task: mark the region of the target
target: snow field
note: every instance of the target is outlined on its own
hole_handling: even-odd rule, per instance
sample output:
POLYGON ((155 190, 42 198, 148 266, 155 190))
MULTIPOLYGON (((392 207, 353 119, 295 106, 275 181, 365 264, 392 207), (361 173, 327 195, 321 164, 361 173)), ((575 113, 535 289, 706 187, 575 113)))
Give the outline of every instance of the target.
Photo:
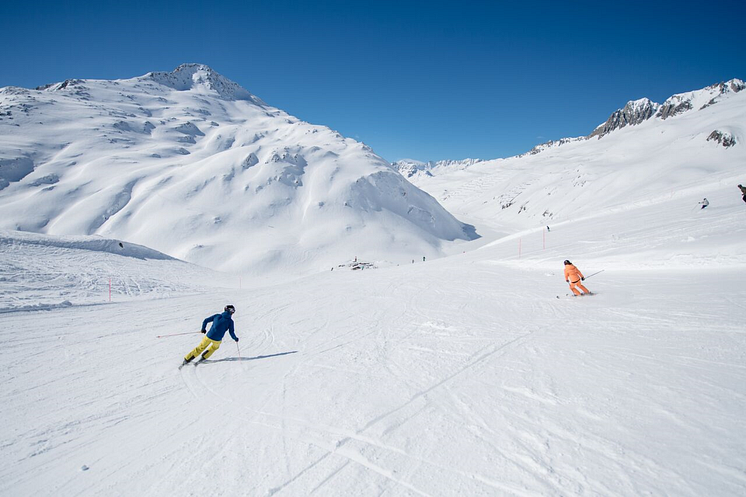
POLYGON ((713 245, 742 236, 713 220, 736 216, 736 205, 690 215, 694 245, 660 229, 686 210, 690 202, 671 201, 662 208, 660 204, 557 226, 551 247, 508 256, 510 240, 444 259, 361 272, 335 271, 284 284, 251 290, 212 290, 199 295, 2 315, 3 331, 9 350, 0 412, 13 430, 5 433, 1 493, 53 492, 58 494, 205 495, 367 495, 385 493, 396 495, 740 495, 745 491, 743 437, 746 402, 744 264, 724 264, 713 245), (197 330, 203 318, 234 302, 240 350, 228 339, 208 363, 176 369, 181 359, 202 337, 198 334, 156 339, 156 335, 197 330), (585 282, 597 296, 555 299, 568 292, 561 273, 561 261, 569 256, 586 274, 606 269, 585 282), (698 257, 675 257, 683 247, 698 257))
POLYGON ((76 305, 95 305, 139 298, 165 298, 186 293, 203 292, 206 288, 218 286, 239 288, 242 284, 240 277, 212 271, 180 261, 145 247, 102 237, 78 236, 58 237, 0 230, 0 314, 22 310, 39 310, 76 305))

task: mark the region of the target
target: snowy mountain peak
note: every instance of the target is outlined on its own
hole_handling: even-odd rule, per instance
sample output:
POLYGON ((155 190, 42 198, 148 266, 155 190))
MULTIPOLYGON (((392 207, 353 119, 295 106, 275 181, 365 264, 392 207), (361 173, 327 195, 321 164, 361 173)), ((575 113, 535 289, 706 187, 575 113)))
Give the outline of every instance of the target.
POLYGON ((664 119, 678 115, 693 109, 701 110, 719 102, 722 98, 742 91, 746 86, 742 80, 734 78, 728 81, 711 85, 703 89, 674 95, 668 98, 660 107, 656 117, 664 119))
POLYGON ((195 63, 187 63, 179 66, 171 72, 151 72, 141 78, 148 79, 169 87, 178 91, 199 90, 210 92, 215 92, 222 98, 226 100, 248 100, 260 105, 266 104, 239 85, 231 80, 219 74, 207 65, 195 63))
POLYGON ((702 110, 746 89, 746 82, 735 78, 728 81, 715 84, 699 90, 674 95, 668 98, 662 105, 645 98, 627 102, 624 108, 618 110, 611 114, 607 121, 596 128, 592 133, 587 136, 575 138, 566 138, 541 144, 521 156, 532 155, 547 149, 573 142, 582 141, 595 137, 602 138, 612 132, 628 126, 638 125, 654 117, 663 120, 682 114, 693 109, 702 110))
POLYGON ((49 84, 36 88, 38 90, 44 90, 53 92, 62 90, 68 88, 83 86, 85 80, 75 79, 68 79, 62 82, 49 84))
POLYGON ((393 168, 399 171, 404 177, 411 178, 421 174, 427 176, 432 176, 431 170, 437 168, 464 169, 482 161, 482 159, 474 159, 469 158, 461 160, 450 160, 432 161, 424 162, 411 159, 402 159, 391 164, 393 168))
POLYGON ((746 89, 746 83, 740 79, 735 78, 726 82, 722 82, 711 86, 706 89, 709 90, 716 90, 720 93, 718 94, 737 93, 745 89, 746 89))
POLYGON ((411 159, 401 159, 403 160, 396 161, 391 164, 393 168, 399 171, 404 177, 410 178, 420 173, 430 176, 432 175, 429 170, 435 165, 431 162, 424 162, 411 159))
POLYGON ((588 137, 598 136, 602 137, 613 131, 624 127, 628 125, 636 125, 652 117, 657 111, 660 105, 646 98, 640 99, 628 102, 625 107, 614 112, 605 123, 596 128, 588 137))
POLYGON ((470 227, 459 222, 432 198, 409 183, 368 147, 325 127, 311 125, 270 106, 203 64, 185 64, 170 72, 153 72, 136 78, 115 80, 69 80, 35 90, 0 90, 0 229, 36 232, 52 235, 101 235, 147 246, 173 256, 211 268, 258 274, 283 273, 291 277, 326 269, 355 255, 369 261, 392 263, 442 255, 445 242, 474 237, 470 227))

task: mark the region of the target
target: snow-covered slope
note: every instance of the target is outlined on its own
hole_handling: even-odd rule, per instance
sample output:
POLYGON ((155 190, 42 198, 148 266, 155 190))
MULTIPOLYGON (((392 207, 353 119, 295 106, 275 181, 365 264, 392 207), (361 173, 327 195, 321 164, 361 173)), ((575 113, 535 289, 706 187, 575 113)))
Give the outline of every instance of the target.
POLYGON ((257 273, 279 271, 298 273, 318 271, 357 256, 369 260, 405 261, 413 257, 441 255, 444 242, 474 236, 430 196, 416 189, 364 144, 348 139, 325 127, 310 125, 266 104, 247 91, 203 65, 186 64, 169 73, 152 73, 125 81, 71 80, 34 90, 10 87, 0 90, 0 228, 58 235, 102 235, 145 245, 175 257, 215 269, 257 273))
MULTIPOLYGON (((149 300, 147 295, 123 302, 122 287, 116 288, 111 305, 100 295, 103 305, 0 314, 0 336, 6 346, 0 386, 0 447, 0 495, 279 495, 449 495, 612 495, 741 496, 745 494, 746 380, 746 291, 742 282, 746 276, 746 205, 724 184, 706 192, 715 200, 704 212, 692 205, 700 191, 642 204, 635 209, 570 220, 545 232, 522 229, 467 254, 370 271, 334 271, 259 290, 211 289, 199 294, 149 300), (200 322, 229 303, 236 305, 237 345, 227 338, 208 363, 176 369, 183 356, 198 343, 200 322), (570 257, 588 277, 584 283, 597 295, 568 299, 561 266, 570 257)), ((37 280, 46 264, 74 280, 78 268, 73 253, 43 254, 20 277, 37 280)), ((135 258, 112 255, 124 261, 119 271, 136 281, 153 273, 167 275, 173 261, 154 260, 146 273, 135 258)))
POLYGON ((440 169, 446 168, 451 169, 456 169, 469 167, 483 160, 479 159, 449 160, 423 162, 410 159, 403 159, 391 163, 401 174, 408 178, 418 175, 432 176, 429 170, 437 168, 440 169))
POLYGON ((179 261, 149 248, 117 240, 94 236, 53 236, 15 231, 0 230, 0 314, 20 310, 47 309, 58 307, 99 304, 107 302, 112 294, 120 301, 140 297, 163 298, 176 294, 193 293, 211 287, 238 287, 242 284, 237 278, 179 261))
POLYGON ((530 153, 511 158, 477 162, 468 166, 430 168, 430 175, 415 175, 410 180, 437 198, 454 215, 479 227, 509 232, 519 228, 539 227, 606 211, 628 210, 650 203, 662 203, 672 199, 689 198, 693 206, 706 195, 713 205, 741 198, 736 185, 746 183, 743 166, 746 162, 746 94, 742 80, 733 80, 704 89, 672 97, 659 107, 647 100, 631 102, 595 131, 603 131, 589 137, 565 139, 538 147, 530 153))

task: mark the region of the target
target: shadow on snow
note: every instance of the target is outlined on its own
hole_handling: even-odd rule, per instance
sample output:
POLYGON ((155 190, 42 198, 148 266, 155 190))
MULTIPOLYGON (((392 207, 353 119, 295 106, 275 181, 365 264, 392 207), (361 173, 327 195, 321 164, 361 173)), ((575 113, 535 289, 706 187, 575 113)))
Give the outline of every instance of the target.
POLYGON ((223 362, 251 361, 256 360, 269 358, 293 354, 297 353, 299 351, 289 351, 275 354, 267 355, 252 357, 232 357, 215 360, 208 360, 210 359, 200 361, 199 364, 211 364, 223 362))

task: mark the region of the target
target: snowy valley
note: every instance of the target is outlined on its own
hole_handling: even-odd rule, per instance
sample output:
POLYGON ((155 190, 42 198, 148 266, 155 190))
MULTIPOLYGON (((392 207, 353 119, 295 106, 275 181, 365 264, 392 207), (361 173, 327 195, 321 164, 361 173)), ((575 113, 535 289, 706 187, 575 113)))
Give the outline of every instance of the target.
POLYGON ((389 164, 364 145, 288 116, 203 66, 191 65, 124 81, 71 81, 39 90, 0 89, 0 269, 0 318, 7 351, 2 384, 1 495, 605 495, 737 496, 746 493, 746 289, 746 206, 736 185, 746 183, 746 92, 739 80, 672 97, 661 105, 638 99, 613 114, 598 133, 539 146, 531 153, 503 159, 389 164), (177 369, 183 356, 198 344, 202 319, 234 303, 237 343, 227 337, 210 361, 177 369), (561 272, 566 258, 583 270, 591 296, 572 298, 561 272), (356 257, 377 262, 377 269, 357 271, 339 265, 356 257))

